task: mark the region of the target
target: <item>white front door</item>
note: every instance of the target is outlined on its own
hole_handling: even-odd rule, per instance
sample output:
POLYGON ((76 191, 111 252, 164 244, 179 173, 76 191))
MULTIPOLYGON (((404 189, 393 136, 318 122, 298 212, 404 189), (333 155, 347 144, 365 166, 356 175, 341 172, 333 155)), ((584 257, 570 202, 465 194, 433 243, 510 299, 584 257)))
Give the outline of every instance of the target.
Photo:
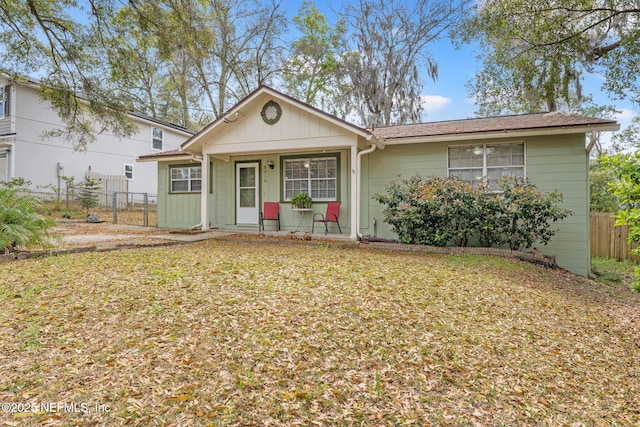
POLYGON ((259 220, 259 178, 258 180, 259 167, 259 163, 236 163, 236 192, 237 196, 236 205, 236 211, 237 215, 236 220, 236 224, 258 224, 259 220))

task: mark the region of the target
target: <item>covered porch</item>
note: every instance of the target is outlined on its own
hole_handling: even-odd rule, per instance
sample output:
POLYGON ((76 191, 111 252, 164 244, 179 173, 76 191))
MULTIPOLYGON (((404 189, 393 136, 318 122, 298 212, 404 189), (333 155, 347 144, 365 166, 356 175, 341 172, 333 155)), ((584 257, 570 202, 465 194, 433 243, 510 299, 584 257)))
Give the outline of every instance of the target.
POLYGON ((327 147, 323 150, 278 152, 251 154, 232 153, 227 156, 219 153, 204 153, 201 164, 210 166, 202 169, 202 188, 200 200, 201 225, 203 230, 213 227, 224 229, 253 232, 260 230, 260 217, 265 213, 265 203, 278 203, 278 221, 270 220, 263 221, 265 232, 276 232, 279 224, 280 233, 310 233, 315 228, 315 234, 325 236, 325 223, 312 221, 325 217, 329 203, 340 205, 336 222, 327 222, 328 233, 334 237, 342 235, 352 240, 357 240, 356 218, 358 201, 357 158, 360 151, 355 144, 351 147, 327 147), (291 197, 298 193, 309 194, 313 203, 309 208, 299 209, 291 203, 291 197))
MULTIPOLYGON (((311 232, 314 214, 326 215, 328 203, 340 204, 338 215, 339 229, 336 223, 328 223, 328 232, 332 235, 344 234, 354 241, 358 239, 358 225, 361 200, 361 161, 363 156, 384 147, 384 143, 367 130, 356 126, 287 96, 268 87, 262 86, 186 142, 176 151, 141 157, 138 161, 158 161, 158 226, 191 228, 196 225, 204 231, 211 229, 258 231, 261 213, 266 202, 279 204, 280 231, 289 232, 311 232), (312 200, 311 208, 303 210, 292 209, 291 197, 298 193, 308 194, 312 200)), ((270 221, 264 226, 268 231, 276 231, 275 223, 270 221)), ((324 234, 324 224, 315 224, 320 226, 319 234, 324 234)))
MULTIPOLYGON (((313 219, 316 214, 326 215, 328 203, 339 203, 338 227, 336 223, 328 223, 328 232, 336 236, 341 231, 355 241, 358 237, 358 215, 360 203, 360 162, 363 155, 383 146, 370 132, 307 105, 269 88, 262 87, 184 144, 183 151, 192 154, 202 165, 200 209, 200 222, 203 230, 213 227, 226 229, 255 230, 259 228, 260 215, 266 202, 279 204, 280 227, 282 231, 310 232, 313 227, 313 219), (308 194, 312 200, 312 206, 304 210, 292 209, 291 198, 298 193, 308 194)), ((320 232, 324 234, 324 224, 315 223, 320 226, 320 232)))

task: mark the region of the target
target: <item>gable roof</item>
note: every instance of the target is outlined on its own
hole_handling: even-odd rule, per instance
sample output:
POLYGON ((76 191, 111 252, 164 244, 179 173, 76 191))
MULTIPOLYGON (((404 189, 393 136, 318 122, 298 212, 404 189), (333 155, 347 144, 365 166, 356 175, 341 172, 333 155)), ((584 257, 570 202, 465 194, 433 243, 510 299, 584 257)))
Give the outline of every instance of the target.
POLYGON ((388 143, 393 143, 393 140, 412 139, 441 139, 468 137, 486 138, 493 135, 500 136, 510 133, 543 133, 542 130, 547 130, 547 133, 577 133, 591 131, 618 130, 619 126, 616 121, 585 116, 574 113, 551 112, 553 113, 540 113, 465 119, 383 127, 371 129, 372 134, 388 143))
POLYGON ((212 122, 182 144, 181 148, 186 151, 194 151, 195 146, 201 141, 203 137, 214 129, 220 127, 233 123, 243 110, 249 107, 252 102, 261 95, 266 94, 278 100, 295 106, 301 109, 349 131, 355 134, 382 146, 376 139, 374 134, 368 130, 360 127, 321 110, 265 85, 260 86, 212 122))

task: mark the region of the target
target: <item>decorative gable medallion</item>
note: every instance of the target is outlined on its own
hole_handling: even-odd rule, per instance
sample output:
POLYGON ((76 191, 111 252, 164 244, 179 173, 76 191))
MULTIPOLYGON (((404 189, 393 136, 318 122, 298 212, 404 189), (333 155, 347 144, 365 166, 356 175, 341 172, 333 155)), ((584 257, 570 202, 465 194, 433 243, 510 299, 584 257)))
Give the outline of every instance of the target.
POLYGON ((264 105, 261 112, 261 115, 264 122, 270 125, 277 123, 281 116, 282 112, 281 108, 278 103, 271 100, 264 105))

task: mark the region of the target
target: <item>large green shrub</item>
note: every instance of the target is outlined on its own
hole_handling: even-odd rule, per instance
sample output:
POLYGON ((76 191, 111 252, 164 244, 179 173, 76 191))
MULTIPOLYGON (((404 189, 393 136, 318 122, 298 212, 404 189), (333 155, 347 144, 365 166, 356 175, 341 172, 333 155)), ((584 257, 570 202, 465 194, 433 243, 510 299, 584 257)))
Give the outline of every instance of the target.
POLYGON ((559 203, 563 201, 562 195, 555 192, 545 194, 537 191, 536 186, 523 179, 503 179, 500 183, 501 192, 496 195, 499 210, 496 215, 497 230, 501 236, 501 242, 508 245, 513 251, 522 247, 530 248, 536 241, 546 245, 555 234, 556 230, 551 228, 551 224, 563 219, 572 214, 570 210, 559 207, 559 203))
MULTIPOLYGON (((636 243, 640 242, 640 151, 632 154, 619 154, 614 156, 610 156, 603 159, 607 167, 611 168, 613 179, 610 184, 610 190, 618 199, 621 207, 616 216, 616 225, 627 225, 629 228, 629 235, 628 239, 629 243, 636 243)), ((634 291, 640 292, 640 267, 636 271, 636 280, 633 286, 634 291)), ((632 250, 632 254, 640 255, 640 249, 637 248, 632 250)))
POLYGON ((49 246, 52 238, 51 228, 55 225, 54 221, 37 214, 36 209, 40 203, 37 198, 24 194, 28 190, 22 186, 24 182, 15 181, 0 183, 0 252, 11 252, 17 249, 39 246, 49 246))
POLYGON ((390 182, 387 186, 385 194, 374 195, 374 199, 387 206, 384 211, 385 221, 391 225, 395 233, 399 235, 399 240, 406 243, 427 244, 438 246, 444 246, 453 236, 443 216, 444 212, 442 199, 439 193, 442 187, 436 179, 429 183, 416 176, 404 181, 400 179, 390 182))
POLYGON ((384 194, 375 194, 374 199, 385 205, 384 216, 402 242, 443 246, 450 244, 466 247, 473 238, 482 246, 507 245, 512 249, 529 248, 536 242, 547 244, 556 231, 551 228, 551 224, 568 216, 571 212, 558 206, 562 199, 559 193, 539 193, 534 185, 524 180, 504 178, 501 182, 500 192, 492 192, 486 184, 474 186, 458 179, 433 177, 425 179, 416 176, 411 178, 395 180, 389 183, 384 194))

